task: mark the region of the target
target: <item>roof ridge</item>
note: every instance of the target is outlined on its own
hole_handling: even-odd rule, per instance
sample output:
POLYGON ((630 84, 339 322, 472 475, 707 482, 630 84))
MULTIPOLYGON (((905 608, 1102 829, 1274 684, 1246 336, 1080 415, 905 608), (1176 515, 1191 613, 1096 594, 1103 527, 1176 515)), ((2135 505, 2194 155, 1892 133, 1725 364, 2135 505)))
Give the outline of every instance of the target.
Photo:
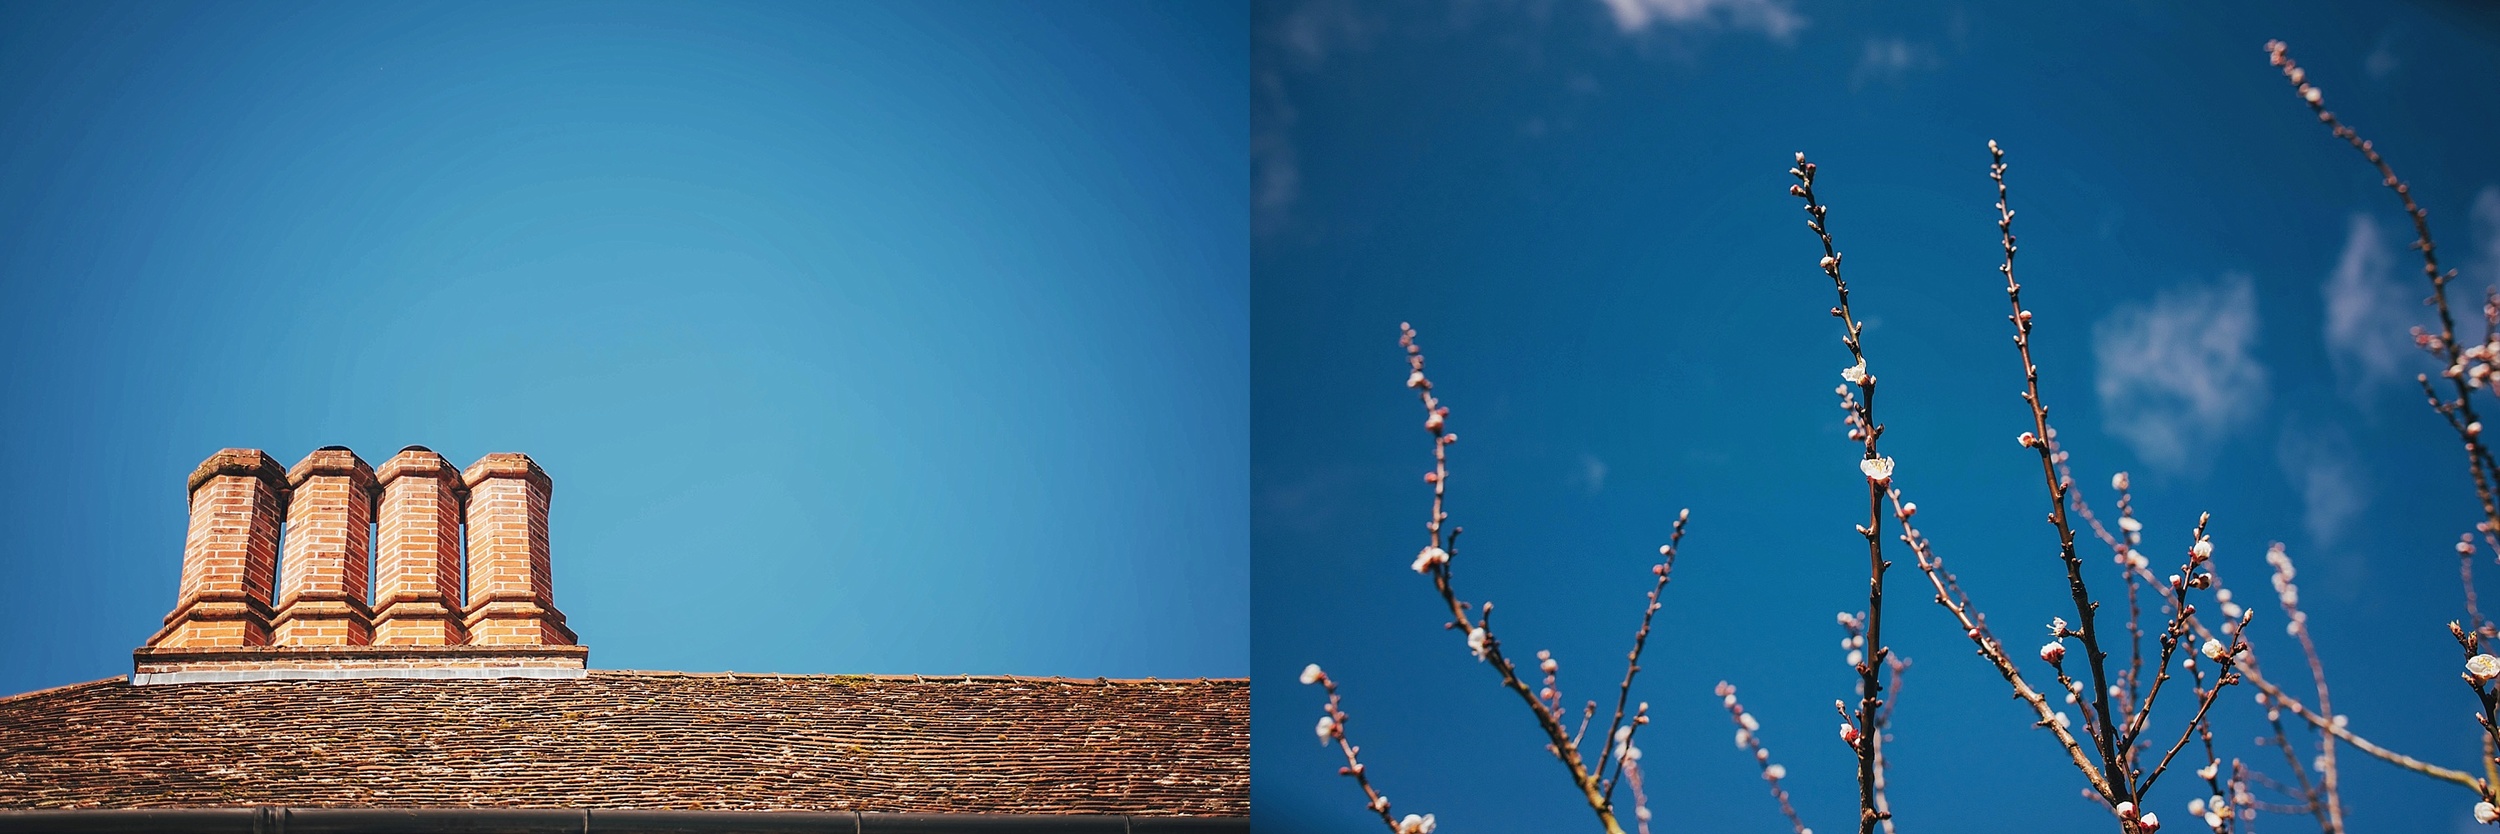
POLYGON ((52 687, 8 696, 0 697, 0 706, 9 705, 19 701, 94 687, 126 682, 126 676, 117 675, 111 677, 95 680, 52 687))

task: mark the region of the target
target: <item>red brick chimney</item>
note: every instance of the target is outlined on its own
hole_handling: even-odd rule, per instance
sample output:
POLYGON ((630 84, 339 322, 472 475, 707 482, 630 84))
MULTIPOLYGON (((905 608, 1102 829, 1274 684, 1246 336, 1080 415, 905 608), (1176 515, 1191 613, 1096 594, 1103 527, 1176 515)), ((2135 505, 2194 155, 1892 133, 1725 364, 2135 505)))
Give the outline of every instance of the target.
POLYGON ((576 638, 553 605, 548 520, 552 486, 550 478, 526 454, 497 452, 479 460, 462 473, 469 492, 467 507, 468 561, 468 603, 466 625, 472 645, 572 645, 576 638))
POLYGON ((369 562, 375 479, 369 465, 344 446, 328 446, 309 454, 289 472, 290 500, 284 532, 282 595, 273 624, 272 645, 297 646, 363 645, 370 642, 369 562))
POLYGON ((375 475, 382 494, 378 519, 377 572, 372 643, 376 645, 460 645, 468 641, 459 611, 462 604, 461 534, 465 491, 459 471, 439 455, 422 446, 408 446, 384 464, 375 475))
POLYGON ((548 518, 551 481, 526 455, 490 454, 462 473, 425 447, 410 446, 386 462, 378 473, 345 447, 323 447, 288 472, 259 450, 226 449, 204 461, 190 478, 191 523, 184 554, 181 594, 163 629, 133 653, 132 685, 347 678, 583 678, 588 654, 552 603, 548 518), (284 597, 273 610, 271 600, 280 549, 284 551, 284 597), (368 554, 373 554, 380 585, 372 607, 367 606, 368 554), (465 529, 467 583, 463 594, 462 547, 465 529))
POLYGON ((180 593, 175 607, 148 645, 185 648, 232 647, 267 644, 270 636, 271 600, 280 521, 287 484, 286 473, 273 459, 256 449, 223 449, 202 462, 188 478, 190 521, 185 543, 180 593))

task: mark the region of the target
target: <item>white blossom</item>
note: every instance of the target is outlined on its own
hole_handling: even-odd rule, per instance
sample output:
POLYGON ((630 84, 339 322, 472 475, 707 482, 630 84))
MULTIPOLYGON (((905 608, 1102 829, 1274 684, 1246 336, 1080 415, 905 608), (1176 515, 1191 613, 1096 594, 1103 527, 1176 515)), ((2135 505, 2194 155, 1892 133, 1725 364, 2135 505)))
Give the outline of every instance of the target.
POLYGON ((1420 815, 1409 814, 1398 823, 1397 834, 1432 834, 1437 826, 1434 816, 1430 814, 1420 815))
POLYGON ((1764 769, 1765 776, 1769 779, 1774 780, 1785 778, 1787 774, 1786 770, 1783 765, 1777 764, 1771 764, 1764 769))
POLYGON ((2226 647, 2217 640, 2207 639, 2200 650, 2207 658, 2218 660, 2225 654, 2226 647))
POLYGON ((1861 471, 1869 480, 1879 484, 1887 483, 1891 480, 1895 467, 1894 460, 1889 456, 1863 460, 1860 464, 1861 471))
POLYGON ((2127 472, 2121 471, 2114 474, 2111 479, 2111 488, 2116 491, 2126 491, 2129 487, 2129 478, 2127 472))
POLYGON ((2489 824, 2500 820, 2500 808, 2496 808, 2491 802, 2478 802, 2474 808, 2474 817, 2478 823, 2489 824))
POLYGON ((1841 376, 1844 381, 1852 385, 1861 385, 1866 377, 1866 365, 1861 358, 1856 364, 1841 371, 1841 376))
POLYGON ((1745 730, 1755 732, 1759 732, 1759 726, 1758 722, 1751 713, 1744 713, 1739 715, 1738 720, 1745 730))
POLYGON ((2199 560, 2211 557, 2213 549, 2210 539, 2200 539, 2193 544, 2190 553, 2199 560))
POLYGON ((2500 659, 2488 654, 2477 654, 2466 662, 2466 677, 2477 685, 2500 677, 2500 659))
POLYGON ((1433 567, 1445 564, 1450 560, 1447 552, 1438 546, 1429 546, 1421 550, 1411 566, 1412 570, 1420 574, 1425 573, 1433 567))
POLYGON ((2142 529, 2142 523, 2130 516, 2123 516, 2119 519, 2118 526, 2124 531, 2130 533, 2140 532, 2142 529))
POLYGON ((1315 684, 1322 676, 1323 672, 1318 664, 1314 663, 1306 666, 1300 675, 1300 682, 1305 685, 1315 684))
POLYGON ((1488 636, 1482 626, 1470 628, 1467 638, 1467 644, 1472 653, 1480 660, 1486 659, 1488 650, 1488 636))
POLYGON ((1319 720, 1315 731, 1323 747, 1335 737, 1338 727, 1337 723, 1333 716, 1323 715, 1319 720))
POLYGON ((2066 650, 2062 640, 2055 640, 2043 645, 2040 650, 2040 656, 2043 661, 2055 664, 2061 662, 2066 650))

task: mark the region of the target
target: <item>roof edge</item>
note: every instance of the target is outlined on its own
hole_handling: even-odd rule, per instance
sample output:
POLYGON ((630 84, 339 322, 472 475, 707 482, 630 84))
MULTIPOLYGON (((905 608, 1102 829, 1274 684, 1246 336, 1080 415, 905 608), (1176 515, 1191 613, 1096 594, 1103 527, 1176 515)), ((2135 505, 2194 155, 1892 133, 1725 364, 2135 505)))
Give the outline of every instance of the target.
POLYGON ((126 681, 126 676, 116 675, 107 678, 52 687, 8 696, 0 697, 0 705, 6 705, 25 700, 90 688, 102 687, 126 681))
POLYGON ((63 832, 67 834, 114 834, 176 830, 215 834, 347 834, 352 831, 391 834, 442 834, 489 830, 514 834, 728 834, 732 832, 836 834, 897 834, 947 831, 1022 834, 1248 834, 1249 817, 881 813, 769 811, 686 811, 603 809, 207 807, 203 808, 36 810, 0 810, 0 834, 63 832))

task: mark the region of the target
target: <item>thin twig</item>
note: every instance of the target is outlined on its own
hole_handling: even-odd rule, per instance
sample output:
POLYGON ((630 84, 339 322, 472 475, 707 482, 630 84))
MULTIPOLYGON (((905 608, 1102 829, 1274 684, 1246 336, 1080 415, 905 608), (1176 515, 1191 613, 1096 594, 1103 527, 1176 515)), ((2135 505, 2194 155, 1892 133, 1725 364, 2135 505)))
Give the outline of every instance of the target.
POLYGON ((1862 472, 1866 475, 1870 501, 1868 521, 1856 529, 1867 541, 1870 572, 1866 626, 1868 649, 1856 669, 1860 678, 1860 701, 1852 715, 1856 738, 1847 739, 1857 756, 1860 788, 1860 834, 1871 834, 1889 814, 1876 802, 1877 758, 1882 736, 1875 722, 1882 703, 1883 680, 1881 676, 1889 651, 1881 636, 1884 573, 1890 564, 1882 558, 1883 504, 1893 465, 1891 459, 1879 456, 1878 443, 1883 430, 1872 414, 1877 378, 1869 372, 1861 343, 1863 326, 1852 315, 1847 284, 1841 273, 1841 254, 1836 250, 1826 224, 1827 207, 1815 198, 1813 188, 1816 167, 1799 151, 1790 174, 1799 181, 1789 191, 1803 201, 1810 228, 1819 238, 1823 253, 1818 265, 1835 287, 1839 302, 1830 313, 1844 323, 1844 342, 1856 364, 1843 372, 1844 380, 1856 384, 1860 398, 1853 416, 1858 426, 1853 438, 1863 442, 1862 472))
POLYGON ((2096 624, 2097 604, 2091 598, 2074 545, 2074 532, 2068 521, 2066 486, 2057 476, 2050 448, 2044 441, 2050 436, 2049 411, 2039 393, 2039 371, 2030 354, 2033 315, 2022 307, 2014 263, 2018 248, 2010 225, 2014 215, 2007 201, 2004 154, 1996 142, 1990 141, 1991 176, 1998 190, 1997 210, 2004 258, 1999 270, 2005 279, 2015 337, 2027 387, 2022 396, 2031 409, 2036 434, 2025 434, 2025 444, 2037 450, 2052 504, 2048 520, 2058 534, 2060 556, 2067 570, 2071 596, 2080 622, 2076 634, 2083 643, 2090 672, 2095 715, 2088 718, 2103 766, 2108 773, 2119 774, 2108 782, 2120 792, 2111 798, 2114 803, 2134 802, 2116 746, 2116 729, 2111 720, 2105 653, 2100 649, 2096 624))
POLYGON ((1448 409, 1432 394, 1432 384, 1424 372, 1424 359, 1411 326, 1402 323, 1400 343, 1406 351, 1410 372, 1406 385, 1416 390, 1426 413, 1425 427, 1434 438, 1434 470, 1426 477, 1433 490, 1432 514, 1427 525, 1429 540, 1412 567, 1430 576, 1452 617, 1447 627, 1464 633, 1471 651, 1497 671, 1503 685, 1516 693, 1529 707, 1548 738, 1551 748, 1608 834, 1623 834, 1612 807, 1564 726, 1562 713, 1541 700, 1518 676, 1512 662, 1505 656, 1489 622, 1494 605, 1487 601, 1472 619, 1467 604, 1458 599, 1451 579, 1459 529, 1453 527, 1445 540, 1442 532, 1449 517, 1446 508, 1446 486, 1449 478, 1448 449, 1458 438, 1447 427, 1448 409))

